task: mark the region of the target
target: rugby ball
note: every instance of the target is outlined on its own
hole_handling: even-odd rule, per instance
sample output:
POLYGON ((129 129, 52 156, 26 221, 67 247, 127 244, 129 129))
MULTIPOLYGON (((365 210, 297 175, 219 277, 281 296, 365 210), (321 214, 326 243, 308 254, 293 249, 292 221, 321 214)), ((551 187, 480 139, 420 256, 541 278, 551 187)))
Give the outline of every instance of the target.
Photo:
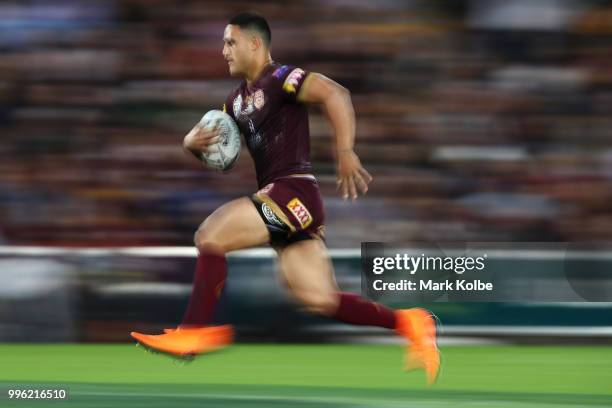
POLYGON ((241 149, 240 132, 237 125, 231 117, 226 113, 220 110, 211 110, 206 113, 199 122, 205 128, 211 129, 216 127, 219 131, 220 139, 217 143, 209 146, 208 150, 202 153, 201 158, 206 166, 216 170, 223 171, 229 170, 235 164, 239 157, 241 149))

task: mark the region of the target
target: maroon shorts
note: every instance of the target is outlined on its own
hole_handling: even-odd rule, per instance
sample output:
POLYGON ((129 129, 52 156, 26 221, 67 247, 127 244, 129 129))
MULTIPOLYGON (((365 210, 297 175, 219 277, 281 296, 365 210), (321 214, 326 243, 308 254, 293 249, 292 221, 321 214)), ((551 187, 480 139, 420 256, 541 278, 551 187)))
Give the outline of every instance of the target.
POLYGON ((313 176, 303 175, 297 175, 278 178, 255 193, 251 198, 270 232, 272 245, 287 244, 308 239, 324 239, 324 208, 318 183, 313 176))

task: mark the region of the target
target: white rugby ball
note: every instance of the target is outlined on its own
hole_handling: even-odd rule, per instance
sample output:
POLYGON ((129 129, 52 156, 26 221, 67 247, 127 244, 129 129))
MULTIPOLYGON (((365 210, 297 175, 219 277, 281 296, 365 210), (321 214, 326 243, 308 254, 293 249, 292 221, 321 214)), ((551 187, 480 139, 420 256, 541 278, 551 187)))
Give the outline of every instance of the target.
POLYGON ((211 110, 206 113, 199 122, 205 128, 213 128, 218 127, 220 138, 218 142, 210 146, 207 151, 202 153, 201 158, 206 165, 211 168, 222 171, 228 170, 235 164, 239 157, 241 149, 240 132, 237 125, 231 117, 226 113, 220 110, 211 110))

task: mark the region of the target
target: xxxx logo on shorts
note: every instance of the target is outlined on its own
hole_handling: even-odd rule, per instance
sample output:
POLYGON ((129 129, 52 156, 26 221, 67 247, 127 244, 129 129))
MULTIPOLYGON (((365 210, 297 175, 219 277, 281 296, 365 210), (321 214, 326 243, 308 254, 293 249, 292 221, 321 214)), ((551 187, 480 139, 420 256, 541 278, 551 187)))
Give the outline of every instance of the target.
POLYGON ((311 224, 313 220, 311 215, 307 208, 306 208, 298 198, 293 198, 287 205, 287 207, 296 218, 299 222, 302 228, 307 228, 311 224))

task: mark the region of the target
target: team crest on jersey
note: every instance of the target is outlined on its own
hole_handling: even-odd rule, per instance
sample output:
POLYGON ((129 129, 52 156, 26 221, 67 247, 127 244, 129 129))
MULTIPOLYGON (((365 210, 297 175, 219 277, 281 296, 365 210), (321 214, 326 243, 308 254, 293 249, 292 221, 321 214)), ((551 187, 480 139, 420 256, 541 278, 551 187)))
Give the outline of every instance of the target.
POLYGON ((296 218, 300 224, 303 229, 307 228, 311 224, 313 220, 311 215, 307 208, 303 204, 298 198, 293 198, 287 205, 287 207, 290 211, 296 218))
POLYGON ((240 115, 242 106, 242 97, 243 96, 239 95, 234 99, 233 104, 233 109, 234 115, 237 119, 240 115))
POLYGON ((296 93, 296 87, 299 83, 299 82, 305 74, 305 71, 300 68, 295 68, 287 77, 283 85, 283 89, 288 93, 296 93))
POLYGON ((255 108, 259 110, 264 106, 265 102, 265 97, 264 93, 262 89, 259 89, 255 92, 254 97, 254 101, 253 101, 255 108))
POLYGON ((248 115, 252 113, 254 109, 253 101, 254 99, 253 95, 248 95, 246 99, 245 108, 242 113, 246 115, 248 115))

